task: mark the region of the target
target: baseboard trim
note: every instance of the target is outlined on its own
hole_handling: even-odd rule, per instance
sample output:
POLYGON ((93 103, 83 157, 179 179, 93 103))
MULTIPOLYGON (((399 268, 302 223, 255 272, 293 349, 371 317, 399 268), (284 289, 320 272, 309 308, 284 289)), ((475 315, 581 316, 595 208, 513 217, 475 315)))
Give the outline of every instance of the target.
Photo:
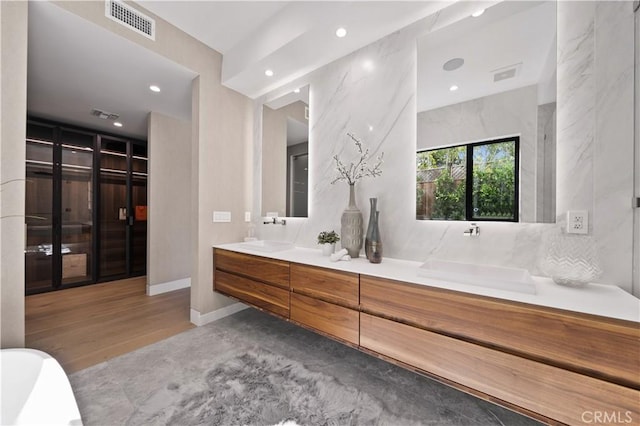
POLYGON ((177 290, 190 287, 191 285, 191 278, 185 278, 181 279, 154 285, 147 285, 147 295, 152 296, 177 290))
POLYGON ((198 311, 194 309, 190 309, 190 321, 197 326, 202 326, 220 319, 226 317, 248 308, 248 306, 239 302, 213 311, 205 314, 202 314, 198 311))

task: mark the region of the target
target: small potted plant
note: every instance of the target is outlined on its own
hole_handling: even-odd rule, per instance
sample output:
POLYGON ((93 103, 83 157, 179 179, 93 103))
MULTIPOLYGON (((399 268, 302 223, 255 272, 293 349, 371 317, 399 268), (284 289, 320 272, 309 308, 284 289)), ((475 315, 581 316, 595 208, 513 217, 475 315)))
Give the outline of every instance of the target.
POLYGON ((335 245, 340 239, 339 235, 335 231, 325 231, 321 232, 318 236, 318 244, 320 244, 322 249, 322 253, 324 256, 328 256, 332 254, 335 249, 335 245))

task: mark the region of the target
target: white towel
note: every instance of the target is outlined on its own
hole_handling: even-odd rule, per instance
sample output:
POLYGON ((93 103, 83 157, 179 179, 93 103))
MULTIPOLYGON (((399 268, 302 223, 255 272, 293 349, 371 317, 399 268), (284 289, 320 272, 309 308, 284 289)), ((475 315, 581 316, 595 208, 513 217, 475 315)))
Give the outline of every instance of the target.
POLYGON ((336 262, 340 260, 346 255, 348 256, 348 251, 345 249, 341 249, 341 250, 337 252, 330 255, 330 259, 332 262, 336 262))

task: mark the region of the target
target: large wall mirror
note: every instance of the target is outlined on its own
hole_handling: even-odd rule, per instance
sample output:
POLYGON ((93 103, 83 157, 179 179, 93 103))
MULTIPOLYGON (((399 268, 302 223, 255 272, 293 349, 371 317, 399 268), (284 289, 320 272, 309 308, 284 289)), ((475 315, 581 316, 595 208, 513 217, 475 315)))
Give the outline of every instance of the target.
POLYGON ((418 39, 417 95, 416 218, 426 220, 480 220, 538 222, 555 222, 556 68, 556 1, 528 2, 500 2, 487 9, 479 16, 470 16, 418 39))
POLYGON ((308 121, 309 117, 309 86, 307 85, 269 102, 263 105, 262 132, 262 210, 263 216, 308 217, 308 168, 309 164, 308 153, 309 129, 308 121))

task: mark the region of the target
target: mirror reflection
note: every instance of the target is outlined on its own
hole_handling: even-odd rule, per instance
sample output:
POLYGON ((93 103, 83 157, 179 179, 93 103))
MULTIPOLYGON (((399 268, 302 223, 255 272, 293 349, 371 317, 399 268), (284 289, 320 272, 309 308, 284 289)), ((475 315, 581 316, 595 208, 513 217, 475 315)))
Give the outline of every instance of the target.
POLYGON ((416 218, 426 220, 478 220, 540 222, 555 222, 555 145, 556 75, 556 1, 539 2, 502 2, 487 9, 478 17, 469 16, 453 24, 429 34, 418 40, 416 195, 416 218))
POLYGON ((308 217, 308 151, 309 129, 308 121, 309 115, 309 87, 308 85, 263 105, 262 152, 262 216, 308 217))

